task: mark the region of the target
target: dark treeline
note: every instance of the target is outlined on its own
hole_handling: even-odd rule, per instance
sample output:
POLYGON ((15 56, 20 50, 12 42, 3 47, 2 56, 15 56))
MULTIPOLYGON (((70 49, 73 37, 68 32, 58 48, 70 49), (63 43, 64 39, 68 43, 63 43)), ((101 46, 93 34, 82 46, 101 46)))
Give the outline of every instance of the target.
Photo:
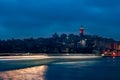
POLYGON ((0 53, 29 53, 27 52, 32 53, 69 53, 67 52, 72 53, 94 53, 92 52, 96 49, 99 49, 101 51, 106 47, 102 46, 99 46, 99 47, 95 45, 95 40, 109 41, 113 42, 115 40, 100 37, 96 36, 92 36, 88 35, 82 36, 72 34, 66 35, 67 34, 62 34, 59 36, 56 32, 52 37, 48 38, 41 38, 33 39, 35 38, 21 39, 16 39, 4 40, 0 40, 0 53))

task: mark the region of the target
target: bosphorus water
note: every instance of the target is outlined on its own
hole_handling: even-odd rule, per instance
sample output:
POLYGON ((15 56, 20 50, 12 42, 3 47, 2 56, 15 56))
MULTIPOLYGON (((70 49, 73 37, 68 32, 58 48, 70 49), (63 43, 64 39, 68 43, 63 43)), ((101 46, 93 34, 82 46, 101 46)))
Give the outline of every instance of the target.
POLYGON ((16 69, 7 71, 1 71, 0 74, 0 80, 120 80, 120 75, 119 77, 120 69, 120 57, 113 58, 111 57, 104 57, 97 59, 86 60, 80 61, 82 60, 72 61, 73 60, 67 61, 59 61, 44 65, 42 65, 30 67, 20 69, 16 69))

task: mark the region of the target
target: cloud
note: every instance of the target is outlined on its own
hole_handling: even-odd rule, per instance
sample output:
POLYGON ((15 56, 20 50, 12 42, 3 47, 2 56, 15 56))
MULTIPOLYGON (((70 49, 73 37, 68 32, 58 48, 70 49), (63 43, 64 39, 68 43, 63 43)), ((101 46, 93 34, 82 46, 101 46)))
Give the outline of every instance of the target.
POLYGON ((119 21, 120 17, 120 10, 119 12, 120 6, 120 1, 118 0, 111 0, 107 1, 103 0, 0 0, 0 25, 7 30, 8 33, 6 33, 4 30, 1 32, 0 33, 3 34, 5 33, 6 35, 10 36, 6 38, 16 37, 20 38, 22 37, 35 36, 49 36, 53 33, 55 32, 62 33, 62 32, 67 33, 77 33, 77 28, 79 31, 79 28, 81 24, 85 25, 85 27, 87 31, 86 32, 93 34, 98 34, 103 36, 107 36, 115 38, 119 38, 119 36, 114 37, 113 34, 116 34, 115 29, 116 31, 120 29, 120 25, 119 21), (13 34, 9 34, 11 31, 12 33, 13 34), (108 33, 105 32, 107 31, 108 33), (15 35, 17 36, 12 36, 15 35))

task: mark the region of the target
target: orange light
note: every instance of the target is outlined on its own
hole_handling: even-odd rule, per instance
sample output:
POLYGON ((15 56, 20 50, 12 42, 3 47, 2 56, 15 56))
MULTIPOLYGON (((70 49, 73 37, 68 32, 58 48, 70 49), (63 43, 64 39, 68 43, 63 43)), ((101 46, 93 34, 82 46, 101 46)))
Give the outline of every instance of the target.
POLYGON ((112 56, 115 57, 116 55, 115 51, 114 53, 113 51, 112 56))

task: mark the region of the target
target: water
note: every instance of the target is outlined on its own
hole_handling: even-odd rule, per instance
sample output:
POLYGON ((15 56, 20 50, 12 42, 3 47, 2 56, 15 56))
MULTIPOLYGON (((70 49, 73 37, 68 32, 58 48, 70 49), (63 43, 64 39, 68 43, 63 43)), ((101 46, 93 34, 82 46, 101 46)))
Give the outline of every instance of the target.
POLYGON ((120 75, 119 77, 120 69, 120 59, 119 57, 115 58, 109 57, 105 57, 103 58, 90 60, 78 61, 80 60, 76 61, 58 62, 60 61, 52 63, 47 65, 43 65, 32 67, 21 69, 12 70, 6 71, 1 71, 0 74, 0 80, 120 80, 120 75))

